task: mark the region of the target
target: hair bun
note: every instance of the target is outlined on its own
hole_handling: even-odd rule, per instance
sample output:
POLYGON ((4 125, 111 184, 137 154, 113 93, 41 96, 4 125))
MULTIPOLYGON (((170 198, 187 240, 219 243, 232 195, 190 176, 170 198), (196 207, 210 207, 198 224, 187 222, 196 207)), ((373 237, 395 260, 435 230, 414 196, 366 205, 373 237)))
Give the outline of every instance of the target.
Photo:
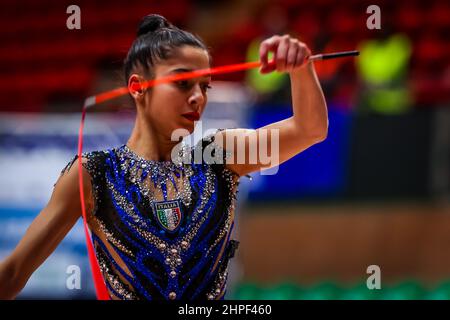
POLYGON ((160 29, 163 28, 171 28, 172 24, 166 20, 163 16, 155 14, 152 14, 145 16, 141 21, 138 28, 137 35, 138 37, 146 34, 151 32, 155 32, 160 29))

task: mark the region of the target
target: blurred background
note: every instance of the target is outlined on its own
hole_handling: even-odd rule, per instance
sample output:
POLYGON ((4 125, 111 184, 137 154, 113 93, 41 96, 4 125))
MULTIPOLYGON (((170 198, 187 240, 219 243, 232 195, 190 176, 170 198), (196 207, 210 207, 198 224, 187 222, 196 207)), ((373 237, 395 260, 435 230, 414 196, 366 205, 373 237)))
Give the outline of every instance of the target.
MULTIPOLYGON (((304 42, 316 53, 359 49, 360 57, 317 62, 315 66, 327 100, 329 112, 329 138, 283 164, 276 175, 253 174, 251 179, 241 178, 235 236, 241 243, 230 269, 228 299, 450 299, 450 58, 449 29, 450 3, 444 0, 358 1, 315 0, 179 1, 98 1, 3 0, 0 6, 0 260, 9 254, 17 244, 31 222, 46 204, 62 168, 75 155, 81 108, 85 97, 124 85, 122 62, 135 36, 137 24, 145 14, 160 13, 176 25, 200 35, 211 48, 214 66, 257 60, 258 43, 270 35, 289 33, 304 42), (66 7, 74 4, 81 8, 81 29, 68 30, 66 7), (371 265, 379 266, 381 274, 381 290, 369 290, 366 284, 371 265), (380 7, 381 29, 368 29, 366 23, 373 12, 366 13, 372 3, 380 7)), ((216 76, 202 128, 258 127, 291 115, 289 76, 276 73, 263 76, 255 70, 216 76)), ((36 271, 18 298, 95 299, 81 219, 46 262, 36 271), (81 268, 81 289, 69 290, 66 285, 71 264, 81 268)), ((133 125, 134 111, 129 99, 125 97, 97 106, 87 114, 84 151, 113 147, 125 143, 133 125)))

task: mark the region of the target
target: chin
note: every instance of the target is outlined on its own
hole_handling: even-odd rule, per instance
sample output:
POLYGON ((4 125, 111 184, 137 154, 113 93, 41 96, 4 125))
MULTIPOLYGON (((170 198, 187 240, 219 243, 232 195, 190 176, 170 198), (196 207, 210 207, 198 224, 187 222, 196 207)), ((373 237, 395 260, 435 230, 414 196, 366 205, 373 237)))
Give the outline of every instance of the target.
POLYGON ((179 123, 179 128, 182 128, 187 130, 188 132, 189 130, 189 134, 193 133, 193 132, 195 128, 196 123, 201 120, 199 120, 194 122, 189 120, 184 120, 179 123))
POLYGON ((194 124, 190 125, 192 126, 188 126, 184 128, 189 131, 189 134, 192 134, 193 133, 195 128, 194 124))
POLYGON ((183 138, 193 133, 194 129, 194 124, 188 125, 190 124, 183 123, 181 124, 177 124, 179 125, 175 126, 171 133, 173 137, 174 132, 177 137, 181 137, 183 138))

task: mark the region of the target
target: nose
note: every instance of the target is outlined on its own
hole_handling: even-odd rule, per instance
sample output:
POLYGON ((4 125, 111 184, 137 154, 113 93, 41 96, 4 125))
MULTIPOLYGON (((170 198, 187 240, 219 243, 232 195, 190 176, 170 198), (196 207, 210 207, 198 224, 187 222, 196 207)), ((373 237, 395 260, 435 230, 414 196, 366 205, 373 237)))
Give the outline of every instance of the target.
POLYGON ((190 97, 189 95, 188 101, 189 105, 194 106, 196 109, 197 112, 198 110, 205 101, 205 98, 203 93, 201 89, 199 84, 196 84, 191 92, 190 97))

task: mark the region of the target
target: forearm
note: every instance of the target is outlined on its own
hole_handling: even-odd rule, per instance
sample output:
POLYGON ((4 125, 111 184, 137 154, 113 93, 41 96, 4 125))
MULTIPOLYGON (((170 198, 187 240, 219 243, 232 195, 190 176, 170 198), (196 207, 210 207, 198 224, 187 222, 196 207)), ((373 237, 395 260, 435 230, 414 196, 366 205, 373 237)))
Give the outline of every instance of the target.
POLYGON ((290 73, 293 111, 292 121, 302 134, 306 134, 314 138, 323 139, 327 136, 328 126, 328 113, 325 98, 321 86, 314 68, 313 62, 308 62, 300 68, 290 73))

